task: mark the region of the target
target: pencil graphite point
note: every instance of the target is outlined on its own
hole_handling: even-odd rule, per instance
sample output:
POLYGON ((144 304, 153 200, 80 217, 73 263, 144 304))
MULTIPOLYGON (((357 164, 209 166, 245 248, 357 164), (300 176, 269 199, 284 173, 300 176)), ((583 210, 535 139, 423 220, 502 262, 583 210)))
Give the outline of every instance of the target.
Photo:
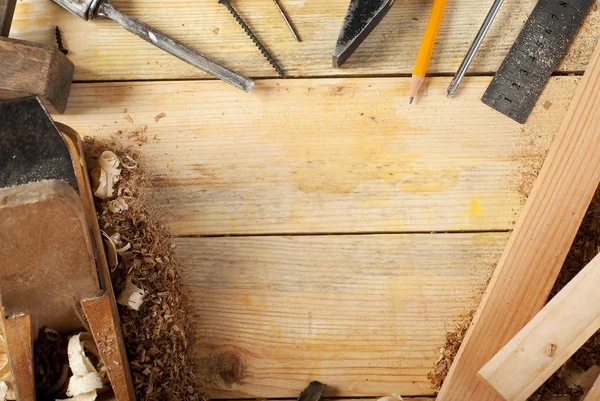
POLYGON ((412 95, 409 99, 409 104, 412 104, 414 100, 414 98, 412 95))

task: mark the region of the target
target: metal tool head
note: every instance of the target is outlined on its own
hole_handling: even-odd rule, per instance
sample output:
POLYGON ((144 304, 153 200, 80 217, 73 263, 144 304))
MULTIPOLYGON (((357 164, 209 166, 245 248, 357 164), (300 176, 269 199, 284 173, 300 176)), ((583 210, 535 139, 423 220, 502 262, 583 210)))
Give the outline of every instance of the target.
POLYGON ((54 179, 64 181, 77 191, 77 181, 70 152, 61 134, 52 120, 46 109, 38 98, 30 97, 0 102, 0 189, 35 182, 54 179))
POLYGON ((106 0, 52 0, 52 1, 74 14, 85 20, 91 20, 95 19, 98 15, 98 11, 100 4, 106 0))
POLYGON ((332 63, 334 68, 340 68, 350 56, 385 16, 393 4, 395 0, 351 0, 334 50, 332 56, 332 63))
POLYGON ((327 385, 316 381, 312 381, 306 389, 302 391, 297 400, 298 401, 320 401, 326 389, 327 385))

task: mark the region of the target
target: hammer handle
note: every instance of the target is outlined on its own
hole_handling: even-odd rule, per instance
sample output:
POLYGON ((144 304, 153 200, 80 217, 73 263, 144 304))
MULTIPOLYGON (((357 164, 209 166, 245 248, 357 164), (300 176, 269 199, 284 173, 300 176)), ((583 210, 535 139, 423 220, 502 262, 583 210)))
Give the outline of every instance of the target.
POLYGON ((4 37, 8 37, 17 0, 0 0, 0 36, 4 37))

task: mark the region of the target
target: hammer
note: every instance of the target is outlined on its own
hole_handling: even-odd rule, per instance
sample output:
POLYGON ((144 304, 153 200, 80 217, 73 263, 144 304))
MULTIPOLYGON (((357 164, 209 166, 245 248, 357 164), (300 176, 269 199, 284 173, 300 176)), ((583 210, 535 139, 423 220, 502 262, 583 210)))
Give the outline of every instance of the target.
POLYGON ((246 92, 251 92, 254 86, 254 81, 198 53, 139 20, 123 14, 112 6, 109 0, 52 0, 52 1, 74 14, 85 20, 93 20, 99 17, 105 17, 111 19, 120 24, 127 30, 148 42, 201 70, 210 74, 246 92))
POLYGON ((59 112, 64 112, 70 91, 74 68, 73 63, 56 47, 20 40, 8 38, 9 33, 17 0, 0 0, 0 100, 5 100, 37 95, 44 103, 48 107, 59 112))

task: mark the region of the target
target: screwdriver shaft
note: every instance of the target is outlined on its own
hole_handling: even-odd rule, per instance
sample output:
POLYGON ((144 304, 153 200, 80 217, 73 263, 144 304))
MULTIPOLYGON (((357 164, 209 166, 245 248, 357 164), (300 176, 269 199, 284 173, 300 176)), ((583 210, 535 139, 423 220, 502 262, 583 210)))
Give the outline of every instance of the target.
POLYGON ((301 42, 301 41, 287 15, 281 6, 279 2, 279 0, 274 0, 274 2, 282 17, 295 39, 299 42, 301 42))
POLYGON ((447 97, 452 97, 454 94, 465 74, 473 58, 489 29, 503 2, 503 0, 495 0, 479 31, 467 53, 460 66, 456 74, 450 84, 447 91, 447 97))
POLYGON ((114 8, 109 1, 104 1, 99 8, 99 15, 113 20, 121 25, 127 30, 159 48, 203 71, 208 73, 238 88, 247 92, 251 92, 256 82, 200 54, 144 23, 134 18, 123 14, 114 8))

